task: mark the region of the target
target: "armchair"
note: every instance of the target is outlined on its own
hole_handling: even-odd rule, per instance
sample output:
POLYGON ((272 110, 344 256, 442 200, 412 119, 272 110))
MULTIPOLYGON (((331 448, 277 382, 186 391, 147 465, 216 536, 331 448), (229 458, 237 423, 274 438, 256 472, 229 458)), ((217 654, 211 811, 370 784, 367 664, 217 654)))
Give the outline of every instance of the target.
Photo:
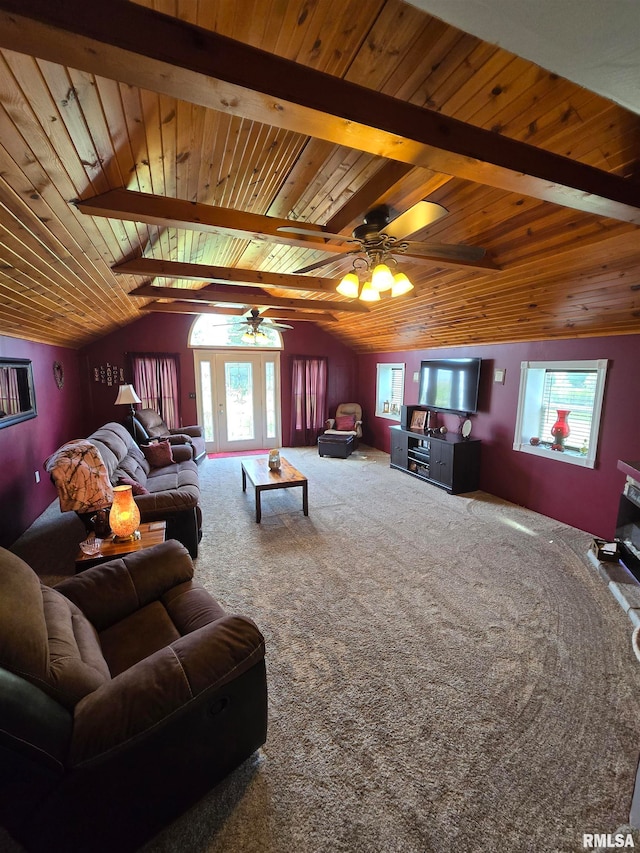
POLYGON ((187 444, 191 446, 194 460, 199 463, 206 457, 206 451, 203 427, 199 425, 188 426, 177 429, 169 429, 158 413, 152 409, 140 409, 133 412, 133 435, 138 444, 144 443, 152 439, 161 439, 168 438, 171 444, 175 445, 182 444, 187 444))
POLYGON ((354 439, 354 444, 356 444, 358 439, 362 437, 362 409, 359 403, 340 403, 336 409, 335 418, 329 418, 326 422, 325 434, 332 435, 351 435, 354 439))
POLYGON ((264 743, 266 736, 266 684, 263 637, 250 619, 228 614, 193 578, 193 565, 185 547, 173 540, 89 569, 49 589, 26 564, 11 552, 0 548, 0 822, 31 853, 108 853, 134 850, 195 802, 264 743))

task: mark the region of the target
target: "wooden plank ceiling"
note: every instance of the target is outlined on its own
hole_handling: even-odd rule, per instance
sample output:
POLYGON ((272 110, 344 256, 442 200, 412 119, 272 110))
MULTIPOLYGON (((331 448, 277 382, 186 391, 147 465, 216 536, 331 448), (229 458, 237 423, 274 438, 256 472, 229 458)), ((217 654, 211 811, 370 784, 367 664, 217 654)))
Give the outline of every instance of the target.
POLYGON ((639 154, 640 117, 499 48, 482 42, 398 0, 146 0, 137 3, 31 0, 0 0, 0 334, 78 348, 153 310, 243 312, 256 305, 268 316, 316 322, 359 352, 632 333, 640 332, 639 154), (422 198, 443 205, 449 213, 411 239, 486 248, 485 266, 400 258, 400 267, 417 284, 413 298, 385 298, 370 308, 335 294, 335 285, 351 265, 347 244, 277 231, 278 220, 292 220, 348 235, 372 206, 383 203, 402 213, 422 198), (293 272, 327 256, 333 261, 303 277, 293 272), (241 44, 207 41, 210 32, 241 44), (271 55, 242 53, 242 44, 271 55), (301 64, 298 72, 275 57, 301 64))

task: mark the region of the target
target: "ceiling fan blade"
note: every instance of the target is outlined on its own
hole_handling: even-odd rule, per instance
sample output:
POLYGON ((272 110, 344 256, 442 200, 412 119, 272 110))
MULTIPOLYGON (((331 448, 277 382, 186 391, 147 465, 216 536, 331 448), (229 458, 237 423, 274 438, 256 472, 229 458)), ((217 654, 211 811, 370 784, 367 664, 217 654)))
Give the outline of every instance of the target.
POLYGON ((486 254, 486 250, 480 247, 470 246, 459 244, 450 244, 404 241, 402 245, 406 245, 410 254, 418 254, 422 252, 429 255, 436 256, 453 260, 465 260, 474 261, 483 259, 486 254))
POLYGON ((348 241, 354 239, 351 237, 335 233, 308 229, 298 226, 279 226, 276 230, 283 233, 290 233, 316 237, 323 237, 332 239, 336 239, 344 241, 348 241))
POLYGON ((338 258, 333 255, 326 258, 315 262, 305 267, 299 269, 294 272, 294 274, 303 274, 337 262, 347 255, 343 255, 338 258))
POLYGON ((383 230, 386 234, 397 239, 416 233, 437 221, 449 212, 441 205, 423 200, 417 203, 388 223, 383 230))

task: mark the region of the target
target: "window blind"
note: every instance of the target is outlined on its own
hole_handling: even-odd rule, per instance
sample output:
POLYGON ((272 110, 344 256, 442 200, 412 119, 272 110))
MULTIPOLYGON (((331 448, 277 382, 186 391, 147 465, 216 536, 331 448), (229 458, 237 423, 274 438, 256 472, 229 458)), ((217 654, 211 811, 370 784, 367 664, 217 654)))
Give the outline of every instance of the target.
POLYGON ((576 371, 546 370, 541 405, 539 433, 543 441, 552 441, 551 429, 557 418, 558 409, 569 410, 568 423, 571 431, 564 444, 566 448, 578 450, 589 444, 597 380, 597 371, 576 371))

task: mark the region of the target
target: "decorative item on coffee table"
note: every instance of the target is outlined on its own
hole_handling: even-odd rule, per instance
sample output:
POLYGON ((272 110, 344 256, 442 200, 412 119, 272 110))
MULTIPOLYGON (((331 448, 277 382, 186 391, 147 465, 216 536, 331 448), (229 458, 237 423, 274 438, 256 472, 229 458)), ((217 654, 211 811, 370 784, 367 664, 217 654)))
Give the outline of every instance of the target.
POLYGON ((274 471, 279 470, 281 465, 280 454, 278 449, 272 449, 269 451, 268 462, 268 466, 270 470, 274 471))

